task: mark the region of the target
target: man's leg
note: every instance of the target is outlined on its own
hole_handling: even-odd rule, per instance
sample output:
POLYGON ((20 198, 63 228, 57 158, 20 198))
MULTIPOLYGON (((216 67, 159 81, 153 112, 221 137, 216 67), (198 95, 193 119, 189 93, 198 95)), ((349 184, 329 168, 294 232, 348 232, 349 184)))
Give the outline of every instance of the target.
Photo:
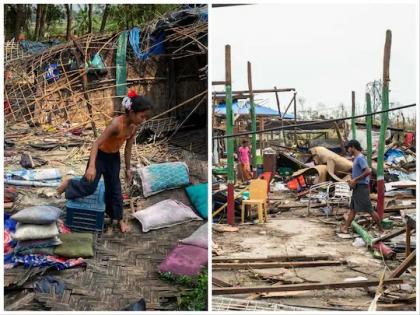
POLYGON ((340 230, 343 233, 348 233, 348 230, 351 224, 354 219, 356 214, 355 210, 351 209, 348 214, 344 224, 341 225, 340 230))
POLYGON ((369 212, 373 219, 377 225, 380 233, 383 233, 384 231, 382 227, 381 220, 379 216, 376 211, 373 211, 373 210, 369 212))

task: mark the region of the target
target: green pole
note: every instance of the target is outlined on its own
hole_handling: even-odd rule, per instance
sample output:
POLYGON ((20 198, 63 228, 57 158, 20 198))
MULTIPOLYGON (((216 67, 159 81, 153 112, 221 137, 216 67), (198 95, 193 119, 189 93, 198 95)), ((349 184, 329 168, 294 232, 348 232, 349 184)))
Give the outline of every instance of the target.
MULTIPOLYGON (((351 120, 352 135, 352 139, 355 140, 356 140, 356 129, 355 118, 353 117, 351 120)), ((352 116, 356 116, 355 115, 355 91, 352 91, 352 116)))
MULTIPOLYGON (((371 115, 370 116, 366 116, 366 126, 367 154, 367 158, 369 167, 372 168, 372 121, 373 119, 371 115)), ((372 112, 371 101, 370 94, 366 92, 366 102, 367 114, 371 114, 372 112)))
MULTIPOLYGON (((232 100, 232 91, 230 85, 226 85, 226 135, 233 135, 233 121, 232 100)), ((227 155, 228 175, 228 181, 234 181, 234 137, 229 137, 231 138, 227 138, 227 155)))
MULTIPOLYGON (((252 63, 248 62, 248 83, 250 98, 250 105, 251 127, 251 131, 253 132, 251 140, 252 149, 251 147, 252 157, 252 166, 255 171, 256 169, 256 154, 257 144, 256 138, 257 124, 255 106, 253 93, 252 84, 251 64, 252 63)), ((261 140, 261 136, 260 134, 260 138, 261 140)))

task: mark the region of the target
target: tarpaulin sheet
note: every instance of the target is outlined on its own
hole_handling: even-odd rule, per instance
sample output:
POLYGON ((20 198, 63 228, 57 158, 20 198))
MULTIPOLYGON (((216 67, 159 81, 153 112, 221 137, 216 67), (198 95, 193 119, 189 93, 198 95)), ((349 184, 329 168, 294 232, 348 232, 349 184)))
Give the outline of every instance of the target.
POLYGON ((127 93, 127 80, 126 57, 127 43, 128 35, 128 31, 123 31, 120 35, 118 39, 118 45, 116 55, 116 96, 124 97, 127 93))

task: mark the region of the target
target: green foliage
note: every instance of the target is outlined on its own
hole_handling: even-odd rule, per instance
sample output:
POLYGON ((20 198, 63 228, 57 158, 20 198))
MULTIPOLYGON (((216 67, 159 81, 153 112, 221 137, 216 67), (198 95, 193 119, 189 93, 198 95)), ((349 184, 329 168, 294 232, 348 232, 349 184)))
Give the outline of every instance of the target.
POLYGON ((48 7, 46 19, 49 22, 54 22, 59 21, 65 18, 65 14, 64 7, 63 5, 48 5, 48 7))
POLYGON ((208 274, 206 269, 197 276, 193 277, 189 276, 180 276, 174 275, 170 273, 161 273, 161 278, 171 283, 179 285, 186 289, 182 292, 178 302, 178 311, 203 311, 207 310, 208 306, 208 274))
MULTIPOLYGON (((109 12, 105 27, 105 32, 114 32, 142 25, 167 13, 178 8, 179 4, 114 4, 109 6, 109 12)), ((66 35, 66 14, 64 5, 55 5, 49 4, 46 19, 45 31, 46 29, 50 37, 61 37, 66 35)), ((88 30, 88 4, 80 4, 78 5, 73 5, 73 15, 72 32, 80 36, 86 34, 88 30)), ((14 35, 16 15, 16 4, 4 4, 5 28, 5 32, 6 38, 12 38, 14 35)), ((92 32, 98 32, 100 28, 103 16, 105 5, 101 4, 93 4, 92 25, 92 32)), ((32 14, 27 14, 25 24, 29 27, 25 30, 28 36, 34 32, 36 11, 36 5, 28 6, 28 12, 32 14)))

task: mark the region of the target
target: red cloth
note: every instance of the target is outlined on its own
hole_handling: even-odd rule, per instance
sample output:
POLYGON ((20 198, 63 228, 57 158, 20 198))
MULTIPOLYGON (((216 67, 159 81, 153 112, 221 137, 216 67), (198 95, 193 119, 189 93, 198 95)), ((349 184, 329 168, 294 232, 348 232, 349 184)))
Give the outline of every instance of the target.
POLYGON ((411 147, 413 144, 414 138, 414 134, 411 132, 410 132, 405 135, 405 137, 404 146, 409 147, 411 147))

